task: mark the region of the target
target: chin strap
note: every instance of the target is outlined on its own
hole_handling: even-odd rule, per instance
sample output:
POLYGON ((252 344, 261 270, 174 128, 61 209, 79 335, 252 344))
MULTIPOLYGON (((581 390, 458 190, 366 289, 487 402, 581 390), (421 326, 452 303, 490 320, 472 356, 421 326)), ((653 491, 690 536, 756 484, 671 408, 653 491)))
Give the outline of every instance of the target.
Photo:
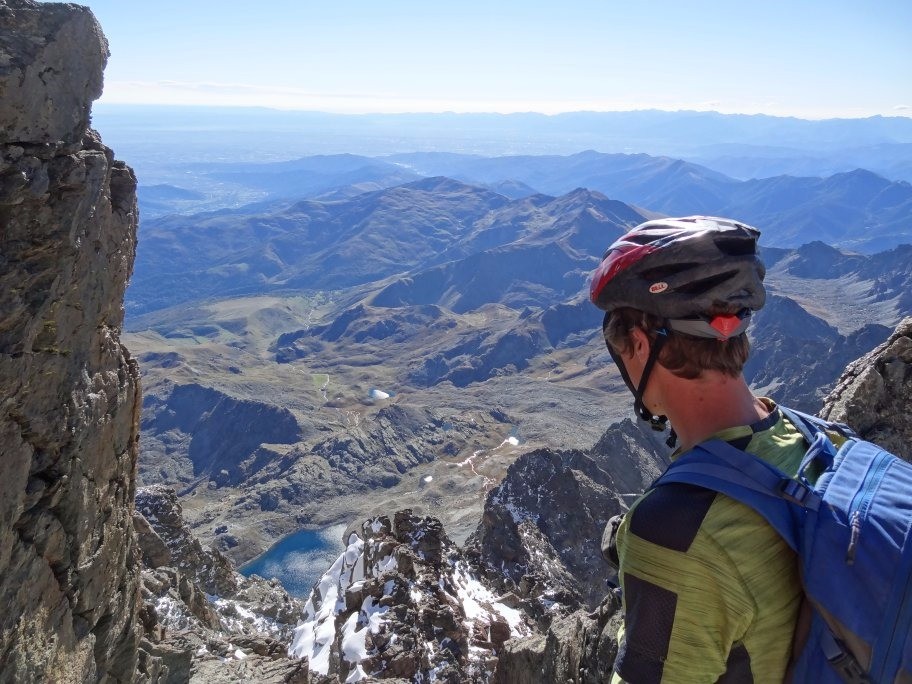
POLYGON ((663 415, 656 416, 643 405, 643 397, 651 371, 658 359, 659 354, 667 339, 669 334, 665 325, 656 331, 656 336, 650 347, 650 353, 643 370, 639 385, 634 395, 635 400, 634 409, 644 420, 648 420, 653 430, 658 431, 664 431, 667 424, 667 417, 663 415))
MULTIPOLYGON (((653 430, 664 431, 668 420, 666 416, 656 416, 644 406, 642 399, 651 372, 658 359, 659 354, 669 335, 667 325, 664 325, 656 331, 656 337, 650 346, 650 354, 644 367, 638 387, 634 387, 623 361, 606 339, 606 345, 611 356, 618 368, 626 384, 634 396, 634 410, 640 419, 649 422, 653 430)), ((607 327, 610 314, 606 314, 603 329, 607 327)))

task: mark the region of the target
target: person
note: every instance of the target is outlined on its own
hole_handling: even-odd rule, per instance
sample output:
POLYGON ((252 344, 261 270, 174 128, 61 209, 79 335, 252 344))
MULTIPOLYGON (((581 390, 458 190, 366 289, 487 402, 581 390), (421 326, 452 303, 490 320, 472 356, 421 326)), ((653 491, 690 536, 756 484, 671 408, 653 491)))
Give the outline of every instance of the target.
MULTIPOLYGON (((593 275, 590 288, 591 301, 605 312, 602 330, 609 350, 632 394, 637 414, 658 429, 670 423, 678 445, 672 459, 704 440, 716 437, 770 462, 788 474, 796 474, 807 447, 799 430, 780 413, 772 399, 754 397, 742 373, 750 351, 746 331, 751 315, 765 304, 764 267, 757 253, 758 230, 742 223, 724 218, 695 216, 647 221, 612 243, 593 275)), ((692 485, 668 484, 647 492, 632 505, 618 526, 606 528, 607 544, 618 561, 624 620, 612 682, 778 682, 787 676, 802 595, 795 554, 756 511, 722 494, 692 485)))

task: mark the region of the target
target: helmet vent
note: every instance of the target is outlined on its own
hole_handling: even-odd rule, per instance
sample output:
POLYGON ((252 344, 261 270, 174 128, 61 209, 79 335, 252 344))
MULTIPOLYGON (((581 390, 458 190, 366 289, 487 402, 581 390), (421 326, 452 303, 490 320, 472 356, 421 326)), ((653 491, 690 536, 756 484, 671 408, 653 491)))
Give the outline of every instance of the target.
POLYGON ((717 248, 724 254, 731 256, 747 256, 756 254, 756 241, 754 237, 742 236, 735 236, 727 237, 722 235, 715 237, 714 242, 717 248))
POLYGON ((653 281, 661 281, 675 275, 689 270, 698 266, 700 264, 692 263, 672 263, 645 270, 641 273, 644 280, 653 281))
POLYGON ((729 271, 724 273, 715 275, 704 279, 693 281, 677 287, 677 292, 684 294, 701 294, 706 293, 737 275, 737 271, 729 271))

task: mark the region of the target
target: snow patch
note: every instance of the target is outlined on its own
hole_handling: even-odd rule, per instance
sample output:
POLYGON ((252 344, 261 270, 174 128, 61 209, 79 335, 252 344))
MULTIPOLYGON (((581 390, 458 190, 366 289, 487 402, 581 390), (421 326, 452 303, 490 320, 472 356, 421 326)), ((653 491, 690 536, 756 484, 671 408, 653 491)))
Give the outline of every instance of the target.
POLYGON ((537 522, 539 517, 538 514, 529 511, 517 505, 512 501, 502 501, 501 503, 510 514, 515 524, 519 525, 523 520, 530 520, 537 522))
POLYGON ((509 607, 500 602, 496 596, 476 578, 464 564, 460 562, 454 568, 451 581, 456 590, 457 596, 461 603, 467 619, 473 622, 478 621, 489 624, 498 616, 508 623, 512 636, 525 636, 529 632, 524 624, 520 611, 509 607))
POLYGON ((277 635, 281 632, 282 628, 277 621, 256 613, 239 601, 222 598, 216 595, 206 594, 206 598, 215 608, 223 627, 230 632, 247 634, 253 631, 263 634, 277 635))
POLYGON ((367 633, 377 634, 385 621, 383 616, 389 609, 385 607, 374 606, 373 597, 368 596, 364 601, 360 611, 349 616, 342 628, 342 654, 344 659, 355 666, 345 681, 349 682, 360 681, 366 674, 359 664, 369 656, 366 644, 367 633), (363 625, 361 629, 357 629, 359 625, 363 625))
POLYGON ((324 675, 328 674, 329 666, 329 658, 335 636, 335 616, 345 609, 345 591, 351 585, 364 579, 363 562, 364 542, 354 533, 349 536, 349 545, 322 577, 306 605, 304 618, 294 630, 294 636, 288 653, 291 658, 309 658, 311 670, 324 675))
POLYGON ((385 573, 395 571, 398 566, 396 558, 393 556, 389 555, 381 559, 377 565, 378 570, 381 575, 385 573))

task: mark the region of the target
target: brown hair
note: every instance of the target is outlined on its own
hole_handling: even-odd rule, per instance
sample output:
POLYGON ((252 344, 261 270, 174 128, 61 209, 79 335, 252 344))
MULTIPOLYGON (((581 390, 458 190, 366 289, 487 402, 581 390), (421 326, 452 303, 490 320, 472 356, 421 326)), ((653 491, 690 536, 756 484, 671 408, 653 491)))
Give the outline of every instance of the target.
MULTIPOLYGON (((697 379, 705 369, 717 371, 733 377, 740 375, 747 360, 750 348, 746 332, 724 341, 707 338, 700 338, 672 332, 659 353, 658 362, 675 375, 687 379, 697 379)), ((606 341, 619 353, 629 354, 632 350, 630 334, 635 327, 641 329, 654 341, 658 329, 662 327, 663 319, 654 315, 631 308, 622 307, 613 311, 603 331, 606 341)))

